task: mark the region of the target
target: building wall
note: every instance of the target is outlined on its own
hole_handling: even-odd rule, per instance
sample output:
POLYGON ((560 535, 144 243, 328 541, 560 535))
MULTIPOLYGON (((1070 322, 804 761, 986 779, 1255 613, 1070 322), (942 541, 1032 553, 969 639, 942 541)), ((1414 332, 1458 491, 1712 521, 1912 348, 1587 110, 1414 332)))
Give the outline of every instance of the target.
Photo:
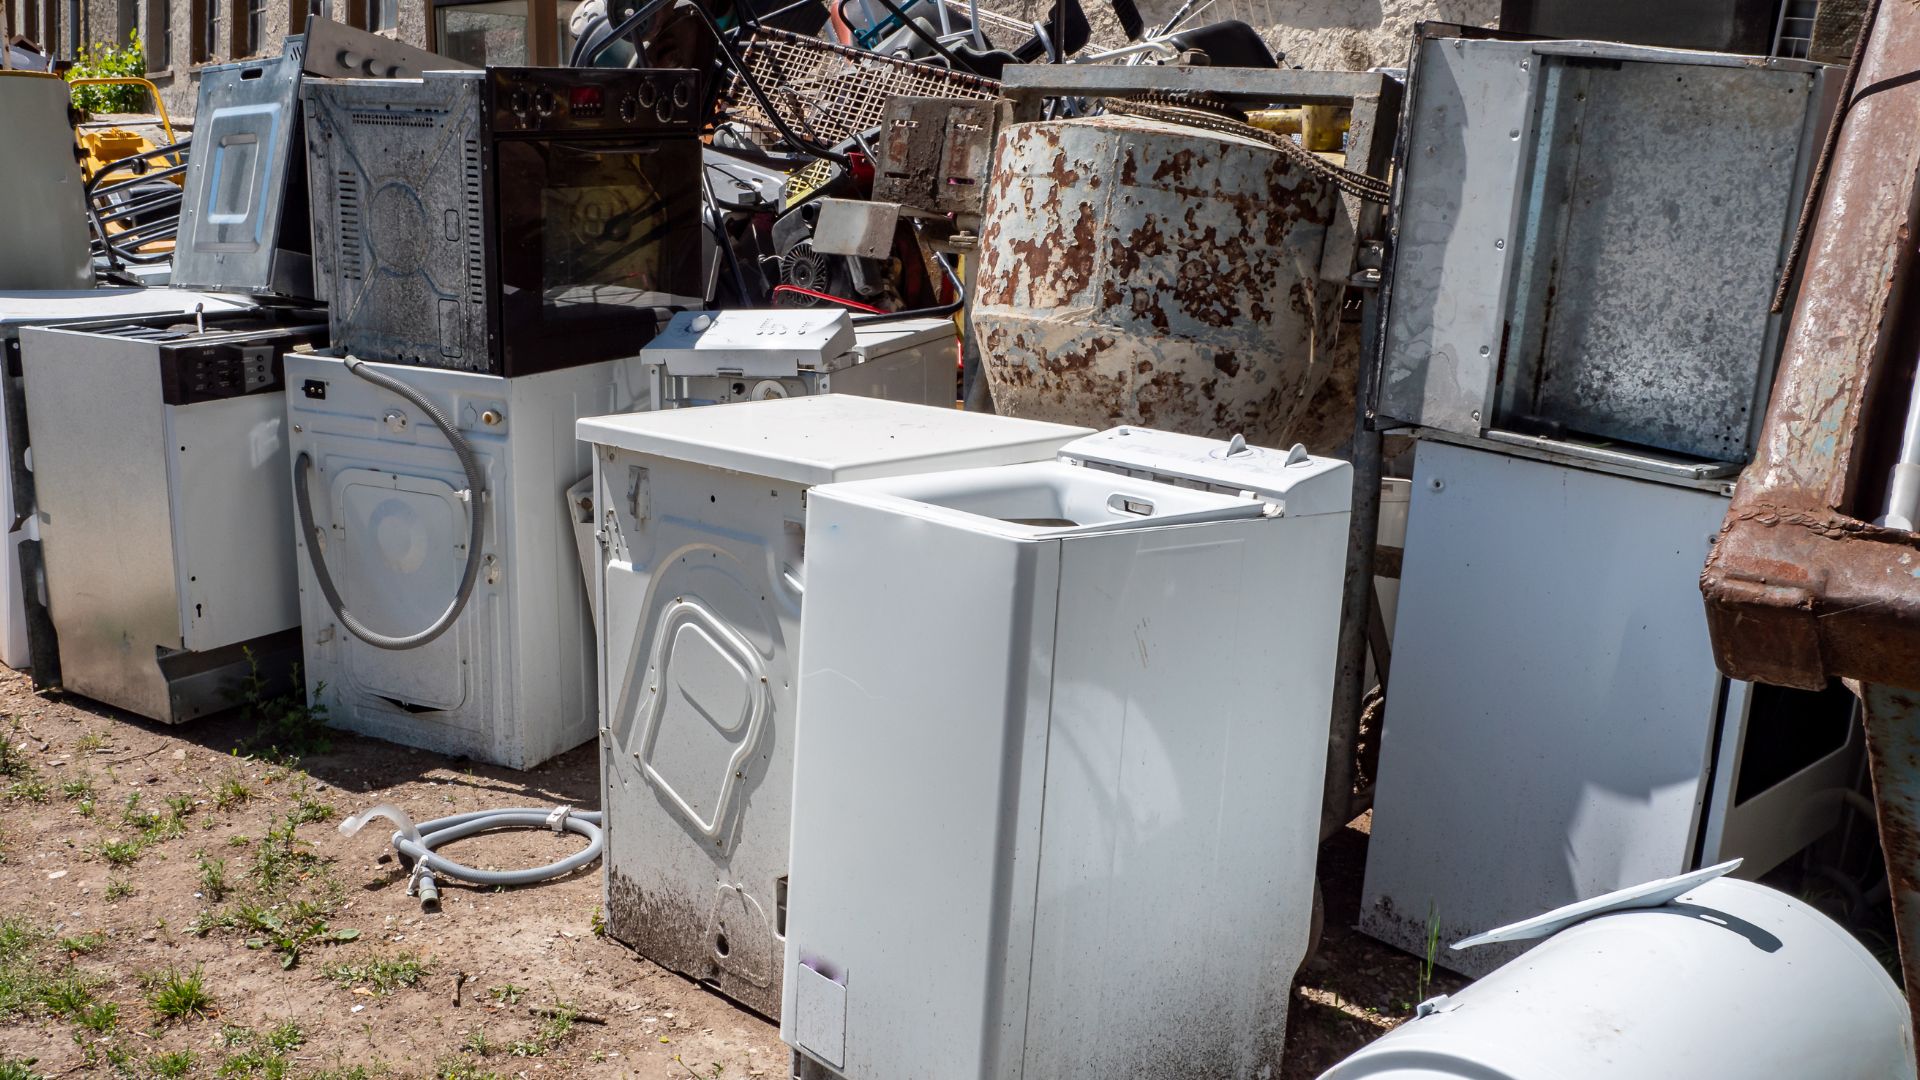
MULTIPOLYGON (((374 0, 0 0, 5 5, 6 29, 52 47, 62 59, 74 56, 75 44, 110 43, 123 46, 136 28, 145 42, 148 76, 160 89, 167 110, 175 121, 190 121, 197 96, 199 72, 204 66, 278 54, 282 40, 296 27, 304 28, 310 1, 334 18, 365 27, 374 0)), ((397 27, 386 32, 420 48, 427 45, 427 7, 421 0, 389 0, 397 11, 397 27)))

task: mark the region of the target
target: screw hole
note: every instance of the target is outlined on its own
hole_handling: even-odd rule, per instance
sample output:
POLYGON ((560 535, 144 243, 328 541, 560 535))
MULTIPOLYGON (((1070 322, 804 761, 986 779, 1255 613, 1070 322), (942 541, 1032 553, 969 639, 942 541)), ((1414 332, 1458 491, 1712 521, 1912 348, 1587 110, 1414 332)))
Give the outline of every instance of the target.
POLYGON ((724 932, 717 935, 714 942, 714 950, 717 955, 723 958, 730 954, 730 943, 728 938, 724 932))

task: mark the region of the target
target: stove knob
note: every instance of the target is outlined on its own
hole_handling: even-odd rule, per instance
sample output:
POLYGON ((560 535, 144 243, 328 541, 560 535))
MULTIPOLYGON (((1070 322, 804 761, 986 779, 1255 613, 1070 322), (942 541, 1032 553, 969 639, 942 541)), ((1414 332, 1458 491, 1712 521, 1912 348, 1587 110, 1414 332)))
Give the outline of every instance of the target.
POLYGON ((510 108, 514 113, 524 115, 531 106, 531 97, 525 89, 521 88, 513 91, 509 99, 510 108))
POLYGON ((692 96, 692 86, 690 80, 683 79, 674 85, 672 92, 673 104, 678 108, 684 109, 690 105, 692 96))
POLYGON ((671 101, 663 97, 657 103, 655 109, 655 117, 662 123, 670 123, 674 117, 675 111, 671 101))
POLYGON ((639 115, 639 107, 634 95, 629 94, 622 97, 617 108, 619 119, 626 123, 634 123, 639 115))
POLYGON ((534 100, 536 111, 543 117, 552 116, 557 107, 557 99, 550 89, 542 88, 535 93, 534 100))
POLYGON ((640 83, 635 92, 635 97, 639 106, 643 108, 649 108, 653 106, 657 96, 657 90, 651 79, 640 83))

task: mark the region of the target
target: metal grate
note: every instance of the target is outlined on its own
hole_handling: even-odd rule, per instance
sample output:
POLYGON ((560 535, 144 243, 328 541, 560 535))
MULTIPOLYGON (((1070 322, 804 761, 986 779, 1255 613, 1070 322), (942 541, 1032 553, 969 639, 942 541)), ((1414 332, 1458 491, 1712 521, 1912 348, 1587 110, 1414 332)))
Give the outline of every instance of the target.
MULTIPOLYGON (((798 133, 830 146, 880 125, 889 96, 919 96, 982 99, 997 96, 1001 85, 995 81, 929 64, 903 61, 817 39, 763 27, 743 44, 742 59, 784 121, 798 133)), ((737 74, 728 95, 732 118, 769 134, 776 130, 743 80, 737 74)))

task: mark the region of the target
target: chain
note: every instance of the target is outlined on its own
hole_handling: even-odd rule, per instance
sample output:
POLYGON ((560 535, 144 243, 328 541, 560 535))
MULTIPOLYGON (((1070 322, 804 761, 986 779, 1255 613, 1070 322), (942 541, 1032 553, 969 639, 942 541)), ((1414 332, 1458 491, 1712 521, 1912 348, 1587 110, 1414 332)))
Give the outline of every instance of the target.
POLYGON ((1391 185, 1385 180, 1334 165, 1285 136, 1275 134, 1207 110, 1208 101, 1176 104, 1108 98, 1102 102, 1108 112, 1213 131, 1260 142, 1274 149, 1296 166, 1351 196, 1386 205, 1391 195, 1391 185))

